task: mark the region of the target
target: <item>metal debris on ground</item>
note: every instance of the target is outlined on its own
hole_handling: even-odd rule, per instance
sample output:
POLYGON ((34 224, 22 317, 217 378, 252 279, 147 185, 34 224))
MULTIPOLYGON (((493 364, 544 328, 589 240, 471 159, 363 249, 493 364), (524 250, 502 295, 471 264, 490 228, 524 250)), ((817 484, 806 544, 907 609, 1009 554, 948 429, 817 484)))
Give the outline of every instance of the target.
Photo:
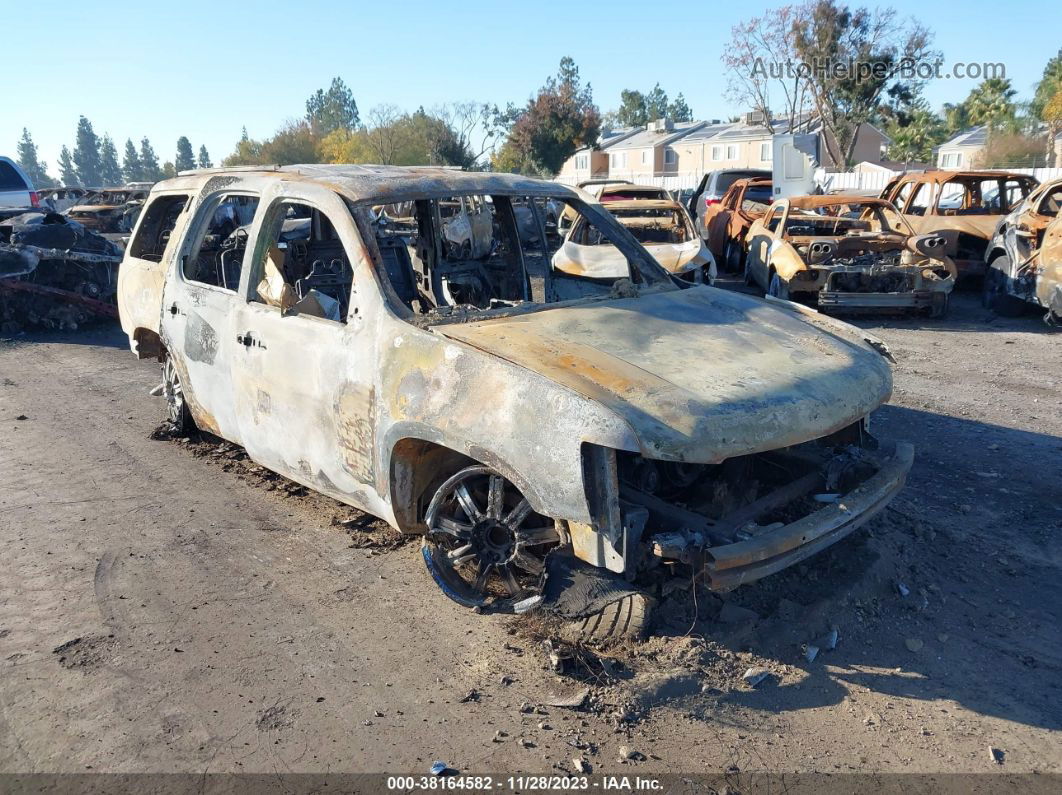
POLYGON ((769 675, 769 671, 763 668, 751 667, 743 674, 742 678, 745 683, 754 688, 764 681, 769 675))
POLYGON ((544 703, 548 706, 573 709, 577 709, 583 706, 588 698, 590 693, 589 687, 583 689, 564 694, 551 695, 544 703))

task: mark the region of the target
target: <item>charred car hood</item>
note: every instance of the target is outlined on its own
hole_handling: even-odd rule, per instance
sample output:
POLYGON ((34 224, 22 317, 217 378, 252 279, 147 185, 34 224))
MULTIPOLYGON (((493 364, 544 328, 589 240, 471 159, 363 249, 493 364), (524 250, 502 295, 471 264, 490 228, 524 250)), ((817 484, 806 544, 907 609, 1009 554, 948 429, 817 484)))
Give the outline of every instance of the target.
POLYGON ((744 454, 783 447, 826 435, 859 419, 888 399, 892 390, 891 370, 881 355, 864 342, 858 329, 833 321, 815 324, 803 314, 755 298, 706 286, 559 308, 504 318, 433 327, 433 331, 532 370, 607 407, 628 422, 648 458, 709 463, 744 454))

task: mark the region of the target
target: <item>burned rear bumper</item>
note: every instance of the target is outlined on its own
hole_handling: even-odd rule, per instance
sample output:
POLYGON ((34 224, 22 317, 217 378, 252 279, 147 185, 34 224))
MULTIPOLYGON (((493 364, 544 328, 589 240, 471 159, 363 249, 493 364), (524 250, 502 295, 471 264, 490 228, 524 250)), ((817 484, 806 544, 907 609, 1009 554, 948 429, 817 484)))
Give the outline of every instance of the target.
POLYGON ((894 449, 880 455, 881 465, 877 472, 837 501, 798 520, 750 539, 704 549, 704 575, 712 590, 725 591, 772 574, 801 561, 842 539, 880 512, 903 486, 914 459, 913 445, 906 443, 897 443, 894 449))

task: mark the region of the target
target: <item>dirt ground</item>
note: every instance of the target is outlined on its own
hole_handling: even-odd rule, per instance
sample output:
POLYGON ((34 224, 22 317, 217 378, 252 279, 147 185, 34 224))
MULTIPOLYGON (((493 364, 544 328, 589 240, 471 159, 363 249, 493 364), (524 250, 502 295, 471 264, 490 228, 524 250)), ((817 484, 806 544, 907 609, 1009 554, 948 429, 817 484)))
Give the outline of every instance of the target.
POLYGON ((872 428, 881 438, 913 440, 918 456, 907 487, 879 520, 807 563, 730 595, 727 606, 713 594, 678 589, 661 604, 655 635, 643 644, 568 661, 565 675, 555 674, 529 620, 473 614, 446 600, 429 579, 416 543, 404 543, 379 524, 256 467, 228 444, 151 439, 165 408, 147 393, 159 380, 158 364, 135 361, 117 328, 0 340, 0 772, 377 772, 425 774, 436 759, 465 774, 574 772, 584 761, 594 773, 739 775, 756 771, 898 773, 1062 773, 1062 553, 1062 336, 1035 317, 996 319, 963 293, 946 320, 860 321, 889 344, 897 360, 895 395, 874 417, 872 428), (754 688, 741 679, 750 667, 769 672, 754 688))

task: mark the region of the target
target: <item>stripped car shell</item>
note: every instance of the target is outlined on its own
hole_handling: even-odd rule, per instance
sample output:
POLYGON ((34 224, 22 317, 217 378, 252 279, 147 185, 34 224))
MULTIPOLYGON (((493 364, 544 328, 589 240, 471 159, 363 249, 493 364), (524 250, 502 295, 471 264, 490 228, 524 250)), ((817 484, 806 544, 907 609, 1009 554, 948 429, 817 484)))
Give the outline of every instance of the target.
POLYGON ((935 235, 916 236, 888 201, 858 196, 821 195, 792 198, 775 203, 765 216, 753 222, 748 234, 749 248, 746 259, 746 282, 758 284, 772 297, 805 301, 835 312, 924 311, 937 318, 945 313, 958 274, 954 263, 944 253, 945 239, 935 235))
POLYGON ((1062 178, 1041 185, 999 224, 986 252, 987 271, 984 286, 984 304, 1003 314, 1017 314, 1027 305, 1039 306, 1046 310, 1045 320, 1062 325, 1062 195, 1062 178))
MULTIPOLYGON (((693 224, 685 208, 678 201, 655 199, 616 199, 602 203, 615 218, 632 233, 661 266, 670 273, 694 283, 713 283, 717 275, 714 257, 694 230, 693 224)), ((628 265, 625 256, 614 246, 599 242, 590 224, 584 220, 572 226, 561 248, 553 257, 553 268, 567 273, 594 278, 622 278, 628 265)))
POLYGON ((880 450, 867 431, 866 417, 890 396, 892 382, 883 344, 841 322, 743 295, 676 282, 603 207, 573 188, 512 175, 376 166, 290 166, 285 168, 205 171, 161 182, 153 189, 122 264, 119 287, 120 316, 134 353, 167 361, 167 391, 201 428, 245 447, 253 460, 308 487, 380 517, 403 532, 425 534, 425 561, 446 593, 463 604, 513 609, 541 593, 545 556, 566 555, 632 581, 647 583, 693 564, 720 590, 756 579, 816 552, 865 522, 900 489, 912 458, 909 445, 880 450), (430 271, 457 266, 439 228, 438 203, 460 196, 488 196, 498 241, 489 257, 517 242, 515 204, 533 212, 559 199, 601 230, 629 264, 626 277, 604 284, 547 268, 553 252, 520 254, 523 299, 494 297, 482 306, 444 303, 430 271), (340 323, 269 304, 260 276, 281 273, 301 243, 278 249, 273 232, 291 201, 312 207, 314 229, 326 217, 350 269, 348 306, 340 323), (219 201, 233 195, 258 197, 256 216, 248 229, 238 285, 223 289, 187 278, 219 201), (395 224, 373 207, 412 202, 416 224, 395 224), (844 495, 826 506, 812 498, 823 488, 844 495))
POLYGON ((79 202, 65 210, 64 214, 91 230, 103 233, 129 232, 135 223, 138 214, 148 193, 148 188, 118 187, 89 192, 81 198, 79 202))
POLYGON ((1001 217, 1010 213, 1038 184, 1038 180, 1029 175, 1000 171, 951 171, 934 170, 902 174, 887 184, 879 197, 894 204, 917 234, 937 234, 946 240, 945 252, 954 262, 960 276, 979 277, 985 273, 985 251, 1001 217))

